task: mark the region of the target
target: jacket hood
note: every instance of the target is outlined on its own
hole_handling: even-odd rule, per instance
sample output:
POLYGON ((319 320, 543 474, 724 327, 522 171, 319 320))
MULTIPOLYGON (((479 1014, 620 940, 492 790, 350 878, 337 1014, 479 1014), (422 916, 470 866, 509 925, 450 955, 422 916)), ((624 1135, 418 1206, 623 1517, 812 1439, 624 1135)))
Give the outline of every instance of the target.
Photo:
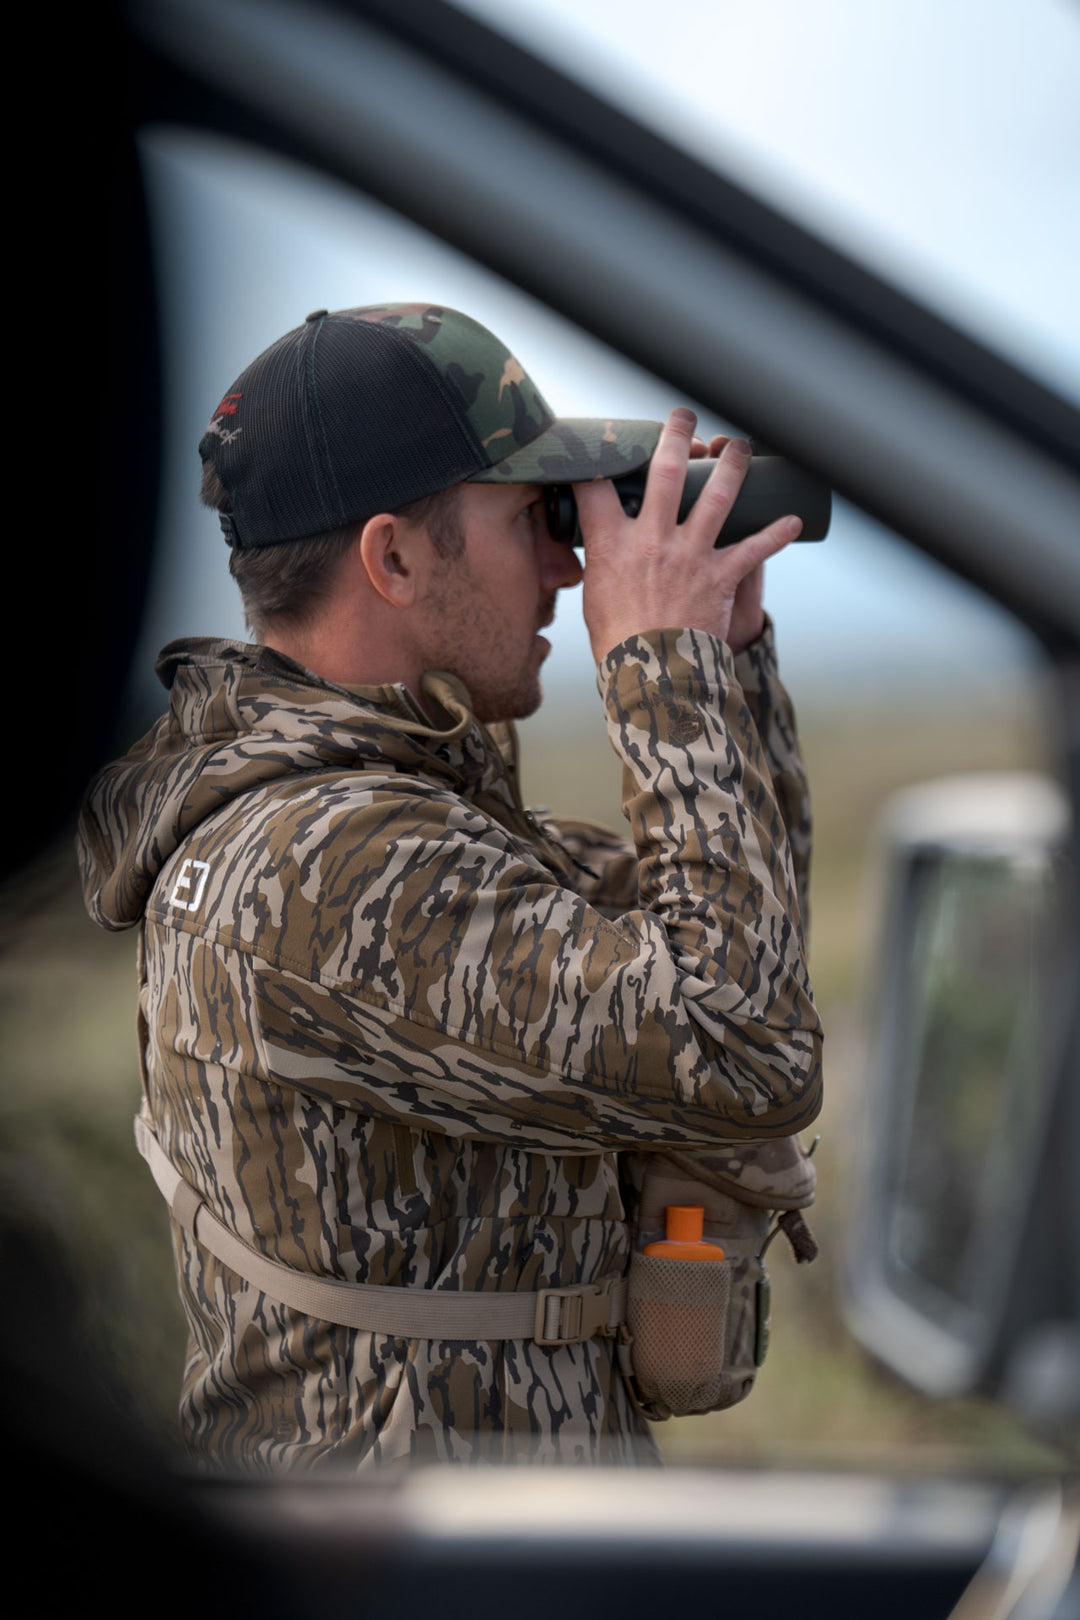
POLYGON ((404 773, 462 793, 495 791, 512 803, 506 775, 515 747, 512 727, 496 727, 490 736, 474 719, 466 689, 454 676, 432 671, 423 680, 427 719, 404 687, 335 687, 271 648, 221 640, 195 639, 172 642, 160 654, 155 670, 170 694, 168 712, 123 758, 105 767, 90 785, 79 818, 77 848, 86 904, 94 921, 113 931, 138 923, 162 865, 194 828, 237 796, 285 776, 367 770, 404 773))

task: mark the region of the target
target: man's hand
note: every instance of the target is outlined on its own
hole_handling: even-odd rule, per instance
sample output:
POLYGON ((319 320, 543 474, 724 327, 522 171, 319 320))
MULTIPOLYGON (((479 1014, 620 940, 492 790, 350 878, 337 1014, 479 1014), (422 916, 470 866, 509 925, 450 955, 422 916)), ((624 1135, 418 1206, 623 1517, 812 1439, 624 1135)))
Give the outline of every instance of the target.
MULTIPOLYGON (((734 653, 741 652, 758 639, 764 628, 763 594, 764 590, 764 562, 741 581, 737 588, 727 640, 734 653)), ((702 440, 695 435, 691 441, 690 459, 703 459, 706 455, 718 458, 730 440, 727 436, 717 435, 710 440, 707 449, 702 440)))
POLYGON ((695 414, 681 407, 670 415, 651 463, 639 517, 627 518, 609 481, 574 485, 585 546, 584 614, 597 663, 625 638, 651 629, 684 627, 703 630, 727 642, 734 652, 742 651, 762 632, 763 563, 797 536, 802 525, 797 517, 787 516, 731 547, 715 550, 715 539, 733 505, 750 461, 750 448, 740 440, 712 439, 709 452, 720 454, 708 482, 682 525, 676 520, 689 457, 705 453, 701 441, 694 441, 695 414))

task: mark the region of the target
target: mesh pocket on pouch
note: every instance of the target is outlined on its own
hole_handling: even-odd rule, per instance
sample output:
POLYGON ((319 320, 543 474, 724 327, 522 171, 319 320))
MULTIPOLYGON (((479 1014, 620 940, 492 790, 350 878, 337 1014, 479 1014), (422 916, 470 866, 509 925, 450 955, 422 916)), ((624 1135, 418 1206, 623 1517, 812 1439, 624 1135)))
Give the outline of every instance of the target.
POLYGON ((728 1403, 731 1378, 725 1370, 725 1348, 733 1269, 728 1261, 684 1261, 635 1252, 631 1260, 628 1295, 628 1328, 633 1338, 632 1357, 634 1375, 642 1401, 662 1415, 683 1416, 707 1411, 728 1403))

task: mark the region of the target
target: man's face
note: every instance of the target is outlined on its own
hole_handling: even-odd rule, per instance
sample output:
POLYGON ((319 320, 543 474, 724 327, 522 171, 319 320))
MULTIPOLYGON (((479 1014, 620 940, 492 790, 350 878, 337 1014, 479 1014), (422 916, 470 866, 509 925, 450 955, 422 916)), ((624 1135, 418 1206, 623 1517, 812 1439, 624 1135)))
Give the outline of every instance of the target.
POLYGON ((539 486, 470 484, 459 485, 459 512, 466 543, 462 555, 440 561, 425 603, 424 667, 444 669, 458 676, 469 690, 477 717, 484 721, 521 718, 534 712, 541 702, 540 667, 551 646, 540 632, 554 617, 557 590, 580 582, 583 570, 573 549, 549 537, 539 486))

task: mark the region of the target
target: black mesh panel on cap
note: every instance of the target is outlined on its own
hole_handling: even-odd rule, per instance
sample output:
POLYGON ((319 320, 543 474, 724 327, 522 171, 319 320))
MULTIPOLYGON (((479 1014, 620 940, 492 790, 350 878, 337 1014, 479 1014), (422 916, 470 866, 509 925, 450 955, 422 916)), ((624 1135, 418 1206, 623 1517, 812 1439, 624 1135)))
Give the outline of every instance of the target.
POLYGON ((446 488, 480 470, 488 462, 468 422, 433 365, 407 337, 380 324, 336 317, 313 319, 266 350, 238 380, 230 397, 236 404, 235 414, 213 422, 199 448, 213 463, 230 496, 237 541, 243 547, 266 545, 308 536, 446 488))

